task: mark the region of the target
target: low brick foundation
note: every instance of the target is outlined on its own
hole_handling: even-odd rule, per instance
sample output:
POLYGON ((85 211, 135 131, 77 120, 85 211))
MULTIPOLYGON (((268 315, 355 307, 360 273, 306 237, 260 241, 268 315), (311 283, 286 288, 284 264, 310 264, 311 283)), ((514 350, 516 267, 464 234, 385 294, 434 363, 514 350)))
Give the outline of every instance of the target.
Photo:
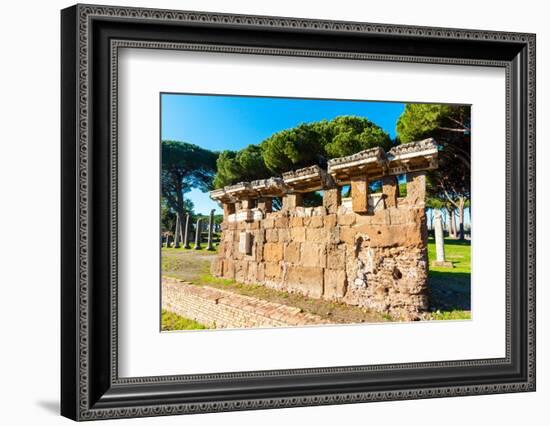
POLYGON ((211 287, 194 285, 172 278, 162 277, 162 308, 188 319, 194 320, 206 326, 214 328, 241 328, 264 327, 278 327, 323 324, 330 323, 316 315, 304 313, 300 309, 247 296, 241 295, 211 287))

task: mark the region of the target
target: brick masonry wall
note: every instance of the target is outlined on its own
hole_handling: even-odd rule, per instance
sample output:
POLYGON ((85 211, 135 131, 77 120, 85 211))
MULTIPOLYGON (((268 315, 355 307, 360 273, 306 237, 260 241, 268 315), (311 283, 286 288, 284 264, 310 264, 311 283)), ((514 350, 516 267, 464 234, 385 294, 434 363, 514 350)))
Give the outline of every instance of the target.
MULTIPOLYGON (((247 221, 234 221, 224 220, 218 258, 212 264, 213 275, 247 283, 262 284, 272 288, 303 294, 310 297, 341 301, 408 319, 415 319, 428 308, 427 285, 427 229, 424 205, 425 191, 425 177, 423 173, 408 175, 406 198, 397 198, 395 181, 384 181, 383 194, 369 197, 370 207, 363 213, 354 213, 355 207, 361 200, 340 201, 337 189, 325 190, 323 206, 313 208, 295 207, 293 200, 284 202, 282 211, 251 215, 256 219, 247 221), (250 239, 250 252, 243 252, 243 239, 247 232, 250 239)), ((366 200, 365 193, 356 195, 366 200)))
POLYGON ((214 328, 239 328, 262 327, 276 327, 323 324, 328 322, 313 314, 303 313, 300 309, 241 295, 207 286, 197 286, 172 278, 162 277, 162 308, 186 318, 194 320, 204 325, 214 328))

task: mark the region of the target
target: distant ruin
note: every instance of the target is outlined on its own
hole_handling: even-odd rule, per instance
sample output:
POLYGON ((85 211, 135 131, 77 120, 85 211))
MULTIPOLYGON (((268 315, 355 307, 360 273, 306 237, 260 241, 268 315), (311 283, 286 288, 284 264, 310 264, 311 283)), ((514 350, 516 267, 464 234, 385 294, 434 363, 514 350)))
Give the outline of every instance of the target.
POLYGON ((212 191, 209 196, 223 205, 224 217, 218 256, 212 264, 212 272, 215 276, 235 280, 242 283, 259 284, 272 288, 364 307, 404 319, 417 319, 428 307, 428 286, 427 232, 425 206, 425 172, 437 167, 437 146, 433 138, 396 146, 387 152, 378 147, 329 161, 327 170, 314 166, 285 173, 281 177, 241 183, 212 191), (322 190, 322 205, 304 207, 305 194, 322 190), (406 176, 406 195, 400 194, 398 179, 400 175, 406 176), (349 197, 342 197, 342 187, 351 188, 349 197), (368 193, 372 185, 382 187, 380 192, 368 193), (283 206, 277 211, 273 210, 274 198, 283 206))

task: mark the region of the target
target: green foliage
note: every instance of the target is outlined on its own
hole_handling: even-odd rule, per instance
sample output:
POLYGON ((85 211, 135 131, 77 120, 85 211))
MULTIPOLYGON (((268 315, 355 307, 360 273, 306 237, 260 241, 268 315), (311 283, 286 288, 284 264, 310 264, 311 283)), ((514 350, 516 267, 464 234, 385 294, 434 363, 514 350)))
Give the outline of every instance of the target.
POLYGON ((362 150, 378 146, 388 149, 391 145, 391 141, 388 135, 378 126, 365 118, 350 116, 341 116, 329 121, 325 120, 312 123, 303 123, 293 128, 280 131, 272 135, 257 145, 251 145, 240 151, 225 151, 220 154, 217 161, 217 173, 214 180, 214 186, 218 188, 243 181, 248 181, 265 178, 275 175, 279 175, 286 171, 314 165, 325 166, 328 159, 352 154, 362 150))
POLYGON ((176 221, 176 214, 168 207, 166 202, 163 200, 161 203, 161 232, 174 232, 176 221))
POLYGON ((399 183, 398 186, 399 193, 399 197, 406 197, 407 195, 407 186, 406 182, 402 183, 399 183))
POLYGON ((201 190, 208 190, 211 186, 211 181, 215 168, 218 154, 190 143, 168 140, 162 142, 162 166, 163 176, 165 175, 169 178, 180 178, 186 191, 192 188, 197 188, 201 190))
POLYGON ((433 197, 427 197, 425 207, 426 205, 426 208, 436 209, 440 210, 446 208, 446 201, 439 198, 433 197))
POLYGON ((470 124, 470 106, 461 105, 420 104, 407 104, 397 123, 397 134, 401 142, 405 143, 431 137, 435 139, 439 146, 438 168, 428 174, 427 187, 427 193, 432 207, 437 208, 434 199, 453 204, 457 208, 465 203, 470 197, 470 155, 471 147, 470 124))
POLYGON ((167 311, 163 309, 161 313, 161 327, 162 331, 190 330, 196 330, 207 329, 210 328, 197 322, 180 316, 174 313, 167 311))
POLYGON ((249 181, 269 176, 269 172, 264 161, 261 149, 258 145, 250 145, 239 152, 229 151, 223 151, 219 156, 216 163, 217 172, 213 182, 214 188, 218 188, 244 181, 249 181))
POLYGON ((261 143, 261 149, 267 169, 274 174, 278 174, 290 170, 308 166, 322 162, 324 157, 323 141, 314 124, 301 124, 294 128, 281 131, 269 137, 261 143))
POLYGON ((214 217, 214 223, 217 224, 221 224, 223 221, 223 214, 215 214, 214 217))
POLYGON ((305 193, 302 196, 302 203, 304 207, 315 207, 322 206, 323 204, 323 192, 321 191, 317 191, 313 192, 305 193))
POLYGON ((439 127, 443 125, 445 118, 453 113, 453 107, 449 105, 435 104, 407 104, 403 113, 399 119, 397 125, 397 132, 401 143, 406 143, 430 137, 439 127))
MULTIPOLYGON (((169 232, 173 234, 175 232, 176 218, 176 214, 168 205, 164 197, 161 201, 161 232, 169 232)), ((184 199, 184 209, 187 214, 191 214, 192 218, 195 216, 194 211, 194 206, 193 202, 189 199, 184 199)))
POLYGON ((391 141, 388 134, 380 127, 365 118, 352 116, 341 116, 329 121, 322 121, 315 126, 325 142, 325 151, 328 158, 334 158, 351 155, 360 151, 379 146, 386 150, 391 147, 391 141))
POLYGON ((167 140, 162 142, 161 148, 162 158, 162 171, 161 175, 162 183, 162 196, 168 207, 178 214, 184 215, 185 207, 183 196, 184 194, 194 188, 205 191, 211 188, 214 173, 218 154, 190 143, 167 140))

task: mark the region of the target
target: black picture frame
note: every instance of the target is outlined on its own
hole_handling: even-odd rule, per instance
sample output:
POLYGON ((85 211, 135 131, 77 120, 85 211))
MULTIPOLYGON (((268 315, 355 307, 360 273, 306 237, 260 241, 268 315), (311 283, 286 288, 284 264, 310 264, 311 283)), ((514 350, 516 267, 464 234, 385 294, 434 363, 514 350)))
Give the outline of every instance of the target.
POLYGON ((286 407, 528 391, 535 391, 535 34, 377 24, 86 5, 76 5, 61 11, 62 189, 61 376, 61 414, 75 420, 83 420, 286 407), (124 46, 164 49, 189 49, 304 56, 501 67, 506 70, 506 206, 506 320, 506 354, 505 358, 367 366, 329 366, 325 368, 177 376, 119 378, 117 371, 117 219, 116 215, 117 179, 116 124, 117 48, 124 46))

